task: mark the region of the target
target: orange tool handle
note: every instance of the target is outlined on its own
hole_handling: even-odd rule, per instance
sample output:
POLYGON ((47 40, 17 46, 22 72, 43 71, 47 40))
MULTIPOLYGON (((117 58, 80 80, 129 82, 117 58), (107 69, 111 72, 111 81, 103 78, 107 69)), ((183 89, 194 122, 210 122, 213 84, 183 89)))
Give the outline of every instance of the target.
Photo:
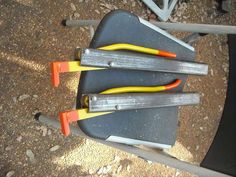
POLYGON ((79 116, 77 111, 76 110, 74 111, 61 112, 59 116, 60 118, 61 130, 64 135, 67 136, 70 134, 70 125, 68 125, 72 122, 78 121, 79 120, 79 116))
POLYGON ((51 74, 52 72, 51 77, 53 78, 51 78, 53 86, 58 87, 60 82, 59 75, 59 73, 66 72, 70 71, 69 70, 69 66, 68 62, 52 62, 51 65, 51 74))

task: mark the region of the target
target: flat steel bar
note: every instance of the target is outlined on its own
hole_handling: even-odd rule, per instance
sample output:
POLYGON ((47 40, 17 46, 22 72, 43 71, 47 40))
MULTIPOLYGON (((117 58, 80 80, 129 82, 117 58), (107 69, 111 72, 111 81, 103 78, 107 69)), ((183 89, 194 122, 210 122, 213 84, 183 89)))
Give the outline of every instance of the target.
POLYGON ((89 99, 89 112, 93 112, 114 111, 128 110, 139 109, 145 109, 149 108, 168 107, 177 106, 192 105, 199 104, 200 102, 200 97, 198 93, 132 93, 126 94, 90 94, 88 95, 89 99))
POLYGON ((81 66, 89 66, 105 68, 113 68, 122 69, 137 70, 154 71, 172 73, 188 74, 201 75, 207 75, 208 71, 208 65, 204 64, 205 63, 190 62, 173 59, 167 59, 162 57, 154 56, 149 56, 141 54, 133 54, 125 52, 115 51, 108 51, 93 49, 81 49, 80 56, 81 66))

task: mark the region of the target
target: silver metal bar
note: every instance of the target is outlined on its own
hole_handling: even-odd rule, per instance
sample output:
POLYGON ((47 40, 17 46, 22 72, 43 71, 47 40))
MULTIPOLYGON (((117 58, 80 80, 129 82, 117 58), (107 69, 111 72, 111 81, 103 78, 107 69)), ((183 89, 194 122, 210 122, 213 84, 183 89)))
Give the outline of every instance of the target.
MULTIPOLYGON (((162 29, 169 31, 180 31, 196 33, 218 34, 236 34, 236 26, 225 25, 221 25, 203 24, 193 24, 177 23, 159 22, 152 20, 149 22, 162 29)), ((97 26, 100 22, 100 20, 66 20, 66 26, 70 27, 74 27, 91 26, 89 25, 97 26)))
POLYGON ((127 110, 138 109, 145 109, 149 108, 166 107, 179 106, 190 105, 199 104, 200 102, 200 97, 198 93, 127 93, 125 94, 90 94, 88 95, 89 99, 89 112, 115 111, 127 110))
POLYGON ((236 34, 236 26, 222 25, 201 24, 195 24, 177 23, 170 23, 153 21, 152 19, 151 23, 159 27, 160 28, 164 29, 168 31, 179 31, 190 32, 199 33, 203 33, 210 34, 208 33, 221 34, 236 34))
POLYGON ((97 26, 100 22, 100 20, 66 20, 65 22, 66 26, 71 27, 77 27, 92 26, 97 26))
POLYGON ((154 71, 172 73, 190 74, 201 75, 207 75, 208 71, 208 66, 202 63, 190 62, 182 61, 174 59, 167 59, 162 57, 154 56, 150 56, 139 54, 133 54, 124 52, 116 51, 106 51, 94 49, 82 49, 80 55, 81 66, 89 66, 107 68, 115 68, 124 69, 137 70, 154 71))
MULTIPOLYGON (((78 136, 92 140, 96 142, 101 143, 108 146, 133 154, 144 159, 163 164, 168 165, 168 166, 192 173, 201 177, 210 177, 214 176, 221 177, 230 177, 229 175, 225 174, 212 170, 188 163, 169 156, 161 152, 144 150, 137 147, 118 143, 110 142, 104 141, 106 140, 95 139, 88 136, 83 133, 79 128, 79 127, 70 126, 70 127, 72 134, 78 136)), ((59 121, 56 120, 56 118, 50 118, 46 116, 42 115, 38 115, 36 118, 39 122, 48 126, 50 126, 57 129, 60 129, 60 125, 59 121)))

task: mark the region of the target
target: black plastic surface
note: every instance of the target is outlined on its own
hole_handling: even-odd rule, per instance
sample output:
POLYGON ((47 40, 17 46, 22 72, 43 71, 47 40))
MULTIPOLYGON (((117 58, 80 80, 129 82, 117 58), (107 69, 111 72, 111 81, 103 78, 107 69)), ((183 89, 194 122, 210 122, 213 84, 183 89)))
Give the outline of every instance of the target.
MULTIPOLYGON (((89 136, 102 139, 106 139, 111 135, 147 141, 172 145, 175 143, 178 114, 178 110, 176 106, 169 108, 160 108, 141 110, 136 110, 119 112, 86 120, 79 121, 80 128, 89 136)), ((120 10, 112 12, 105 16, 100 24, 90 45, 91 48, 95 48, 116 43, 128 43, 148 47, 171 51, 177 53, 178 58, 185 60, 193 60, 195 56, 195 53, 148 27, 140 23, 138 17, 126 11, 120 10)), ((161 73, 155 72, 141 71, 121 70, 115 69, 117 70, 105 70, 82 72, 78 91, 77 104, 77 108, 80 108, 80 100, 82 94, 94 93, 98 93, 107 89, 115 87, 140 85, 147 86, 168 84, 178 78, 183 80, 183 84, 174 91, 182 91, 183 85, 187 77, 186 75, 161 73)))
POLYGON ((236 177, 236 35, 228 35, 229 53, 229 77, 227 93, 224 109, 220 124, 215 137, 212 144, 201 165, 201 166, 228 174, 236 177))

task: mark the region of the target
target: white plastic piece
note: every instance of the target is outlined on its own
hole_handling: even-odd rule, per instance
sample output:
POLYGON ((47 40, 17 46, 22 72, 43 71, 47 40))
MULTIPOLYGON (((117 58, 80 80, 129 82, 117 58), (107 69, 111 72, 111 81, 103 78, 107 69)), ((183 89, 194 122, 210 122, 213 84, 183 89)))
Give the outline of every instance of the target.
POLYGON ((178 0, 163 0, 163 8, 158 7, 158 5, 155 5, 157 4, 152 1, 154 0, 141 0, 159 17, 159 19, 163 21, 167 21, 178 0))
POLYGON ((117 136, 110 136, 105 140, 107 141, 119 143, 131 145, 143 145, 149 147, 157 148, 162 149, 168 149, 172 147, 172 146, 167 144, 163 144, 151 142, 139 140, 128 138, 121 137, 117 136))
POLYGON ((157 32, 162 34, 169 38, 178 43, 184 47, 190 49, 188 50, 194 51, 195 49, 193 47, 186 43, 171 35, 165 31, 149 22, 139 17, 139 19, 140 23, 141 23, 146 26, 154 30, 154 31, 158 31, 157 32))

